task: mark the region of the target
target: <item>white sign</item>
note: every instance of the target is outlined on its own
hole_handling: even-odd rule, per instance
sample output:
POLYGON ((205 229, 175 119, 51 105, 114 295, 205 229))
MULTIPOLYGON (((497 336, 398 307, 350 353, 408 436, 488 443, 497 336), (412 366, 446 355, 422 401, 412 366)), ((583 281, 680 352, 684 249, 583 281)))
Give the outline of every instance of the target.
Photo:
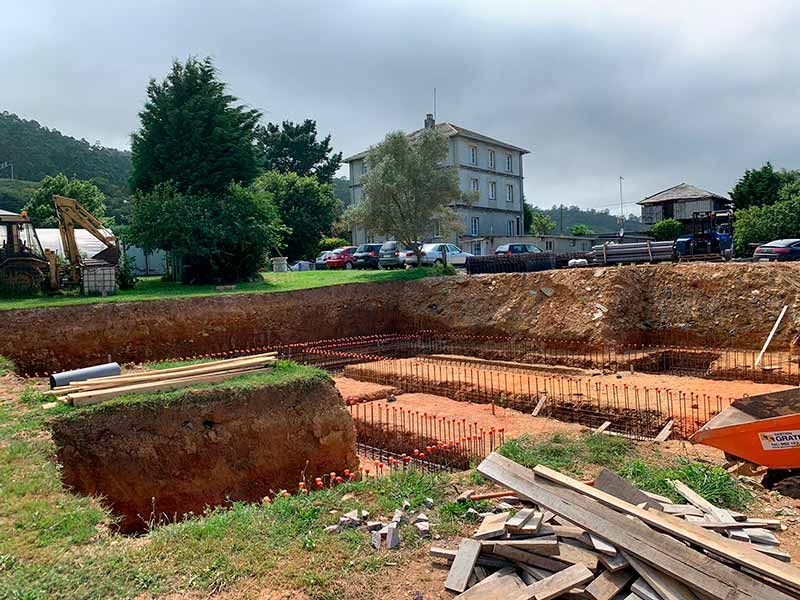
POLYGON ((800 447, 800 430, 792 430, 790 431, 768 432, 760 432, 759 436, 763 450, 774 450, 794 448, 800 447))

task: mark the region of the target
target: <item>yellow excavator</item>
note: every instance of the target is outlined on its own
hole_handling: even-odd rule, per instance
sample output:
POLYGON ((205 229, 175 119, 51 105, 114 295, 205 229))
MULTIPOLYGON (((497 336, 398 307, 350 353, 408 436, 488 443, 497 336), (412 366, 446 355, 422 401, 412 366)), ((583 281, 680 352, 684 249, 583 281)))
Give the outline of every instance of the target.
POLYGON ((80 286, 85 269, 102 265, 118 265, 120 255, 119 242, 116 237, 107 235, 102 223, 76 200, 55 194, 53 198, 64 255, 64 265, 59 265, 58 257, 50 250, 43 250, 35 230, 25 212, 18 214, 0 210, 0 288, 18 293, 34 293, 42 289, 47 292, 53 292, 66 287, 80 286), (75 236, 76 227, 83 228, 107 247, 91 259, 82 258, 75 236))

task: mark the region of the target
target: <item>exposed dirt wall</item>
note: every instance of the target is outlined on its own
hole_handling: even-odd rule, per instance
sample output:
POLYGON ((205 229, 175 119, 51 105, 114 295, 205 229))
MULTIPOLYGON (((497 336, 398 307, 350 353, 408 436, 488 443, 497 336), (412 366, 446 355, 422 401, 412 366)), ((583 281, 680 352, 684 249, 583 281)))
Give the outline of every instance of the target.
POLYGON ((23 372, 46 372, 85 366, 111 358, 119 362, 144 361, 312 340, 431 328, 487 335, 521 335, 594 342, 685 344, 759 349, 784 303, 790 307, 771 349, 786 350, 792 336, 800 330, 800 264, 696 263, 563 270, 535 273, 429 278, 407 282, 355 284, 283 293, 236 295, 143 302, 100 304, 3 312, 0 316, 9 324, 0 334, 0 355, 11 357, 23 372))
POLYGON ((358 467, 352 419, 332 381, 312 378, 284 384, 244 389, 211 388, 191 391, 178 401, 158 407, 128 404, 87 411, 71 419, 55 421, 53 431, 64 482, 81 494, 106 496, 116 514, 121 515, 121 530, 128 532, 142 530, 150 519, 175 518, 188 512, 201 513, 207 506, 221 505, 231 500, 258 501, 273 490, 286 489, 294 491, 304 472, 307 478, 358 467))
POLYGON ((77 368, 106 361, 110 358, 120 363, 156 360, 246 348, 365 334, 395 329, 398 316, 396 306, 403 289, 399 283, 375 284, 357 284, 280 293, 232 295, 139 302, 103 303, 1 312, 0 317, 5 324, 0 335, 0 355, 11 357, 22 373, 41 373, 77 368))

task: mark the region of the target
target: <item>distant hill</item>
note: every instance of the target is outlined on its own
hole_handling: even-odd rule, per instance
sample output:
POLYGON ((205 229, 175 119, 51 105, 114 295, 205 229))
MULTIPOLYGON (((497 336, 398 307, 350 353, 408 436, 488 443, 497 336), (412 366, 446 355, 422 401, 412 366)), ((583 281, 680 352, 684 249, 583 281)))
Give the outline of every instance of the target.
MULTIPOLYGON (((576 206, 563 206, 563 214, 561 208, 555 205, 550 209, 535 207, 535 210, 541 211, 557 224, 554 233, 560 233, 562 229, 562 213, 563 215, 563 233, 568 234, 571 227, 580 224, 585 225, 595 233, 605 233, 618 232, 620 228, 619 217, 611 214, 608 210, 582 209, 576 206)), ((627 232, 643 231, 648 228, 641 223, 638 216, 631 214, 626 217, 624 227, 627 232)))
MULTIPOLYGON (((8 162, 13 163, 15 180, 0 179, 0 209, 18 212, 36 185, 44 176, 62 173, 68 176, 93 181, 106 195, 107 213, 115 217, 119 223, 126 223, 129 207, 128 181, 132 168, 130 152, 102 146, 63 135, 59 131, 42 126, 36 121, 23 119, 13 113, 1 112, 0 117, 0 163, 8 162)), ((0 170, 0 177, 10 177, 10 168, 0 170)))

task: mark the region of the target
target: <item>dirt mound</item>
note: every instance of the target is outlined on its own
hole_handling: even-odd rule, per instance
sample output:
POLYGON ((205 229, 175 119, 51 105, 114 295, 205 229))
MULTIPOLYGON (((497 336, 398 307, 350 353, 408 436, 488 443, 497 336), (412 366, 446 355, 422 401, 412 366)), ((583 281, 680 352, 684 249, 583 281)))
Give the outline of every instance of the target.
POLYGON ((55 421, 52 426, 64 483, 82 494, 104 496, 121 519, 120 528, 127 532, 144 530, 149 522, 170 520, 190 512, 199 514, 208 506, 221 505, 235 500, 256 501, 280 488, 295 491, 304 474, 307 478, 358 467, 353 421, 331 381, 318 376, 306 376, 274 384, 251 387, 216 387, 189 391, 162 405, 127 403, 103 405, 55 421))
POLYGON ((776 348, 785 348, 794 333, 800 330, 800 265, 785 263, 696 263, 627 266, 421 280, 407 287, 401 308, 406 320, 418 326, 491 335, 532 335, 555 339, 642 344, 653 343, 752 348, 761 347, 783 305, 788 304, 790 308, 774 342, 776 348))

